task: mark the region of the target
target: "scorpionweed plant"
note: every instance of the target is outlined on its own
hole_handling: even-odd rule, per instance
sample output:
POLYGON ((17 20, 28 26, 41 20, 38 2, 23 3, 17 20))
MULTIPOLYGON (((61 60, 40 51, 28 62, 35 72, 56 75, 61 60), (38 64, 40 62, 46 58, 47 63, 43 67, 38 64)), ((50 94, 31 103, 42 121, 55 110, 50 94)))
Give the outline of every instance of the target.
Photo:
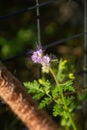
POLYGON ((75 88, 73 87, 73 83, 75 78, 73 74, 74 73, 69 73, 67 70, 69 69, 67 60, 64 60, 52 59, 50 56, 46 55, 43 54, 43 50, 41 49, 39 49, 34 52, 33 53, 31 57, 32 61, 35 63, 41 64, 42 68, 42 77, 41 77, 37 80, 32 81, 34 82, 25 82, 24 85, 27 89, 30 94, 32 94, 33 98, 39 102, 39 108, 41 109, 47 107, 51 109, 52 107, 52 115, 55 116, 60 116, 61 118, 61 125, 68 128, 68 127, 72 127, 73 130, 77 130, 77 129, 73 120, 72 115, 73 111, 75 107, 75 98, 73 94, 70 93, 75 93, 75 88), (46 76, 45 75, 46 72, 48 76, 49 74, 50 76, 50 78, 46 76))

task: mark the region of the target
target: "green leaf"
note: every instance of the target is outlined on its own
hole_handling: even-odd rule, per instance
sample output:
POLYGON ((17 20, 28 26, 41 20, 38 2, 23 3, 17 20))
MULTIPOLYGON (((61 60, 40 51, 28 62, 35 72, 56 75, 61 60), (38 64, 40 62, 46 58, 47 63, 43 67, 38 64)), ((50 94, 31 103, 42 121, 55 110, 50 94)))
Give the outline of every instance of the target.
POLYGON ((43 89, 41 88, 39 83, 35 80, 33 81, 35 82, 25 82, 24 85, 27 89, 29 93, 35 93, 40 92, 44 93, 43 89))
POLYGON ((34 82, 28 82, 24 83, 24 85, 27 89, 28 93, 29 93, 33 94, 33 98, 37 100, 41 99, 45 94, 44 90, 43 89, 40 85, 35 79, 34 82))
POLYGON ((59 87, 57 86, 56 88, 55 86, 52 90, 52 96, 54 99, 58 97, 59 95, 59 87))
POLYGON ((37 100, 41 99, 44 95, 44 93, 37 93, 33 95, 33 99, 37 100))
POLYGON ((39 82, 42 86, 43 91, 47 94, 49 94, 51 87, 50 81, 48 80, 43 79, 39 79, 39 82))
POLYGON ((51 101, 53 100, 49 97, 46 97, 40 102, 39 107, 41 109, 47 106, 50 102, 51 101))
POLYGON ((73 84, 72 80, 70 80, 62 84, 61 85, 61 86, 64 92, 67 91, 75 92, 75 88, 71 85, 73 84))
POLYGON ((69 106, 71 105, 74 100, 74 97, 72 96, 68 97, 65 98, 66 102, 66 105, 69 106))
POLYGON ((62 116, 63 110, 63 105, 55 104, 53 107, 53 116, 58 116, 58 115, 62 116))

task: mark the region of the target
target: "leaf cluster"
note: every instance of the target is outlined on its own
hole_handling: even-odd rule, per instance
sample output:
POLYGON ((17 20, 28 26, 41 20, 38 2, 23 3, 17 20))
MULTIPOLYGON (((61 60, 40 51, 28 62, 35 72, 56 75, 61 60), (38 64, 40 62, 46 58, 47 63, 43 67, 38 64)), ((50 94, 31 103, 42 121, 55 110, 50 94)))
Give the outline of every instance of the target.
POLYGON ((39 102, 39 108, 41 109, 45 107, 49 104, 51 104, 52 100, 52 98, 50 94, 51 89, 51 85, 49 81, 50 80, 45 80, 39 79, 39 81, 34 80, 34 82, 28 82, 24 83, 24 85, 26 88, 28 92, 28 93, 32 94, 32 96, 35 100, 39 100, 40 104, 39 102))
POLYGON ((28 93, 32 94, 32 97, 37 100, 39 100, 40 104, 39 102, 39 108, 41 108, 41 109, 47 106, 52 105, 52 103, 54 104, 53 107, 53 115, 55 116, 60 115, 60 116, 64 115, 63 111, 65 111, 64 103, 63 103, 61 95, 61 91, 64 95, 64 99, 66 103, 66 104, 69 108, 70 113, 72 111, 74 107, 74 102, 73 104, 74 97, 68 94, 68 92, 75 92, 75 90, 73 86, 72 85, 73 82, 71 80, 61 84, 58 86, 52 85, 49 80, 41 79, 39 79, 39 81, 34 80, 34 82, 28 82, 24 83, 24 85, 26 88, 28 92, 28 93), (59 89, 60 88, 62 89, 59 89))
POLYGON ((73 113, 71 112, 73 111, 75 107, 75 102, 74 104, 75 98, 73 94, 74 92, 75 94, 75 88, 73 86, 73 80, 72 80, 68 78, 67 80, 67 68, 66 61, 63 61, 61 59, 58 65, 57 69, 56 71, 53 67, 50 72, 53 72, 51 73, 53 77, 53 81, 55 81, 56 82, 52 82, 52 78, 51 81, 49 78, 49 80, 44 77, 43 77, 37 81, 37 80, 32 81, 34 82, 28 82, 24 83, 24 85, 26 88, 28 92, 28 93, 32 94, 32 97, 37 100, 39 101, 39 107, 40 109, 50 107, 48 108, 52 108, 52 115, 55 116, 59 116, 62 118, 62 122, 63 126, 65 121, 66 122, 65 124, 69 122, 69 113, 73 113))

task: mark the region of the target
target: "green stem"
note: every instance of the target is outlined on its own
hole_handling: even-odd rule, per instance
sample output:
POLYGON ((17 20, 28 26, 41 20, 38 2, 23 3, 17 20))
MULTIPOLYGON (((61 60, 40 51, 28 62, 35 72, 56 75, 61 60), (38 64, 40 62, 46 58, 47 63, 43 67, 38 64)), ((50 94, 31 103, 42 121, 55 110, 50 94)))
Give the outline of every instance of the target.
POLYGON ((56 85, 59 85, 59 82, 56 77, 52 69, 50 67, 50 71, 56 83, 56 85))
POLYGON ((69 112, 68 111, 68 116, 73 128, 73 130, 77 130, 77 129, 73 120, 69 112))
POLYGON ((66 125, 65 130, 69 130, 69 127, 67 126, 66 125))
MULTIPOLYGON (((52 69, 50 67, 50 71, 55 81, 57 86, 59 86, 59 89, 60 93, 64 106, 65 110, 67 110, 68 112, 68 107, 67 107, 64 95, 60 87, 59 82, 54 73, 52 69)), ((77 129, 71 116, 69 112, 68 113, 68 117, 70 121, 73 128, 73 130, 77 130, 77 129)))

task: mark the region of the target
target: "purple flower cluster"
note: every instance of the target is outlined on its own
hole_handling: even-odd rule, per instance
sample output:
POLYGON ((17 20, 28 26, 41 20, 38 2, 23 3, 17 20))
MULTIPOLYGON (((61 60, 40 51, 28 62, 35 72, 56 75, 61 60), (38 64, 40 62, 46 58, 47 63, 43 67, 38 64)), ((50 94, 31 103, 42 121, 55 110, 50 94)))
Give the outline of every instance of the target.
POLYGON ((49 72, 50 62, 50 57, 47 55, 43 55, 43 50, 41 49, 36 50, 38 51, 33 52, 32 58, 31 56, 33 62, 36 63, 40 63, 42 66, 42 71, 48 73, 49 72))
POLYGON ((43 53, 42 49, 40 49, 34 52, 33 53, 32 57, 31 57, 33 62, 36 63, 41 63, 42 59, 43 53))

